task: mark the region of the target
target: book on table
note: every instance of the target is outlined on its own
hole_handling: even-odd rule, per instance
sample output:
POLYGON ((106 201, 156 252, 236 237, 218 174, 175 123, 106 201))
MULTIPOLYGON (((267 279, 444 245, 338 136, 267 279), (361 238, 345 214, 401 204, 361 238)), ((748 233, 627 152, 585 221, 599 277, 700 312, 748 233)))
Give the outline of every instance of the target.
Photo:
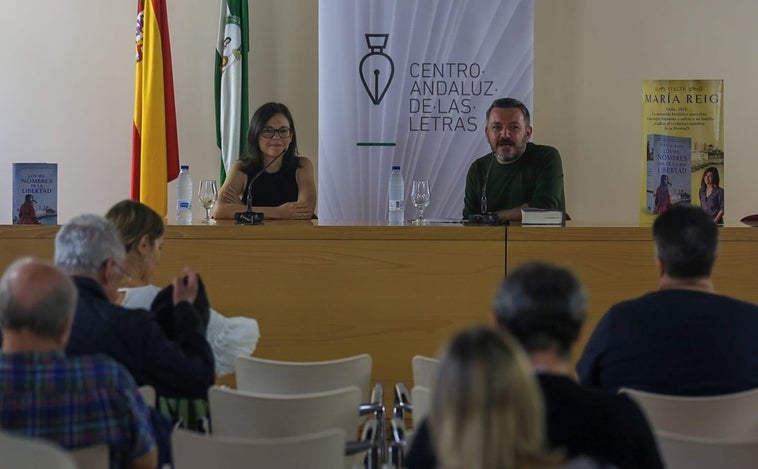
POLYGON ((57 225, 57 188, 58 178, 57 163, 20 163, 13 163, 12 188, 12 202, 13 224, 44 224, 57 225))
POLYGON ((544 209, 527 207, 521 209, 522 218, 521 222, 522 226, 565 226, 565 214, 562 210, 556 209, 544 209))

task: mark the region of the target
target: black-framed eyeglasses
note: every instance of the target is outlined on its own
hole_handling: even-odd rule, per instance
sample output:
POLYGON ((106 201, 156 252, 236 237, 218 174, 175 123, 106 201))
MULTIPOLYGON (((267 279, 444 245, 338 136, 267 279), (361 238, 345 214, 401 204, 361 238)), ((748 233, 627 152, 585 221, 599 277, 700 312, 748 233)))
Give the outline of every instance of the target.
POLYGON ((283 139, 288 138, 292 135, 292 130, 288 127, 284 126, 277 129, 272 127, 268 126, 263 128, 260 135, 265 138, 272 138, 276 135, 283 139))

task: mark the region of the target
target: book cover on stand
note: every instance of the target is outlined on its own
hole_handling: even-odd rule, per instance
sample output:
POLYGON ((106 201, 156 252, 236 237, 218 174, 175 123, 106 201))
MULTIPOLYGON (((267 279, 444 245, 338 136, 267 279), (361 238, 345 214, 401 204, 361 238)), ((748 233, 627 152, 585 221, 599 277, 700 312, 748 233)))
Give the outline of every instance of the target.
POLYGON ((691 203, 691 163, 692 159, 691 138, 657 134, 648 134, 647 181, 647 214, 660 214, 673 205, 683 203, 687 204, 691 203))
POLYGON ((12 202, 13 224, 38 224, 57 225, 57 163, 13 163, 12 189, 13 193, 12 202))

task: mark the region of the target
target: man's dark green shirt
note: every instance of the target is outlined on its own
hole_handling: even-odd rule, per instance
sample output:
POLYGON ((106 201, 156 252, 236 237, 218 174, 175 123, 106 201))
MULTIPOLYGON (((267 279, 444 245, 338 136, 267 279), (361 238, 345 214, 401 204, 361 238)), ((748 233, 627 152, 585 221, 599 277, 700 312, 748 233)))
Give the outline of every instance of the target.
POLYGON ((466 178, 463 217, 467 218, 471 214, 481 213, 482 190, 486 189, 487 203, 486 211, 491 212, 518 207, 524 204, 536 208, 565 210, 562 161, 558 150, 550 146, 538 145, 528 142, 524 154, 512 164, 501 164, 497 162, 494 153, 490 152, 474 161, 470 167, 466 178))

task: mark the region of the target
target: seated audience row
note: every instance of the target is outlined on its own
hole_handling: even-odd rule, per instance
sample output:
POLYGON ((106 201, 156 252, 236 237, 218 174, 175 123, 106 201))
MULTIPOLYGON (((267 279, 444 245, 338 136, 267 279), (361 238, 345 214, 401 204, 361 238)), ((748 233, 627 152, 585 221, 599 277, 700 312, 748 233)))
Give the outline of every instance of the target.
MULTIPOLYGON (((479 327, 461 332, 451 340, 440 366, 428 419, 418 428, 407 461, 409 468, 575 467, 663 468, 651 427, 633 400, 614 392, 623 386, 661 393, 685 395, 725 394, 758 387, 758 307, 715 293, 710 276, 717 254, 718 232, 714 221, 698 207, 674 206, 659 216, 653 226, 660 291, 614 306, 599 322, 577 366, 581 382, 604 389, 588 389, 570 378, 570 356, 586 317, 586 295, 578 279, 567 269, 544 263, 527 263, 507 274, 495 296, 491 318, 497 329, 479 327)), ((104 217, 80 215, 62 227, 55 238, 55 266, 27 258, 14 262, 0 279, 0 324, 2 331, 0 371, 0 428, 24 435, 48 438, 70 449, 101 443, 109 444, 112 467, 151 467, 170 460, 165 436, 158 433, 160 423, 144 404, 136 386, 149 383, 163 397, 205 399, 214 378, 214 351, 206 338, 209 315, 222 323, 226 320, 210 309, 199 277, 189 268, 163 291, 149 284, 162 250, 163 224, 158 215, 142 204, 126 201, 114 206, 108 216, 125 235, 104 217), (117 304, 135 293, 141 294, 141 309, 129 309, 117 304), (122 289, 126 281, 142 290, 122 289)), ((244 337, 221 346, 245 355, 254 346, 251 319, 238 324, 249 329, 244 337)))
POLYGON ((55 266, 28 259, 13 264, 6 273, 5 289, 7 306, 3 306, 3 360, 12 376, 29 387, 23 388, 12 380, 3 381, 10 389, 0 396, 1 427, 29 435, 45 436, 68 448, 108 442, 115 465, 130 461, 129 457, 154 458, 156 440, 161 463, 170 462, 169 438, 170 423, 156 411, 145 408, 140 397, 125 399, 115 410, 107 407, 117 396, 109 396, 109 386, 129 394, 138 385, 151 385, 162 398, 206 400, 208 387, 214 383, 214 353, 221 359, 220 374, 232 371, 234 356, 251 354, 258 337, 257 321, 247 318, 225 318, 210 308, 200 278, 189 268, 164 291, 148 283, 159 261, 164 225, 159 216, 144 204, 126 200, 113 207, 108 214, 116 225, 98 215, 82 215, 74 218, 60 229, 55 240, 55 266), (50 422, 33 419, 36 401, 50 407, 50 422), (54 395, 84 395, 80 402, 56 401, 54 395), (100 385, 106 391, 107 402, 99 403, 92 395, 100 385), (51 374, 64 376, 61 380, 40 386, 51 374), (39 281, 35 288, 14 284, 17 277, 19 282, 39 281), (40 360, 37 353, 27 357, 20 352, 50 352, 40 360), (131 434, 119 427, 130 422, 135 426, 131 434), (129 296, 131 308, 117 305, 129 296), (141 289, 132 291, 124 285, 138 285, 141 289), (137 447, 137 437, 147 441, 137 447), (213 331, 206 331, 210 319, 213 331), (75 428, 69 435, 64 429, 75 428))
MULTIPOLYGON (((583 387, 570 378, 570 351, 577 339, 586 316, 586 295, 578 279, 567 269, 547 264, 532 263, 523 265, 508 274, 498 290, 493 302, 492 320, 500 330, 514 336, 527 353, 538 386, 534 394, 544 397, 544 421, 548 447, 571 457, 582 455, 591 457, 600 464, 611 464, 620 468, 663 468, 652 431, 639 407, 627 396, 601 392, 583 387)), ((453 386, 454 381, 441 373, 434 394, 430 417, 418 429, 408 456, 408 468, 423 468, 446 467, 440 451, 450 446, 445 428, 437 426, 441 403, 439 394, 451 391, 440 388, 453 386)), ((503 386, 513 378, 505 366, 499 369, 490 364, 476 364, 480 367, 493 366, 488 383, 498 383, 503 386)), ((473 418, 488 418, 486 409, 500 398, 493 390, 489 390, 491 402, 481 409, 466 411, 473 418)), ((483 390, 470 389, 469 399, 481 399, 483 390)), ((456 377, 467 385, 486 386, 473 381, 464 376, 456 377)), ((506 391, 500 388, 499 393, 505 395, 506 391)), ((483 435, 493 436, 486 430, 483 435)), ((513 436, 499 435, 503 439, 513 436)))

